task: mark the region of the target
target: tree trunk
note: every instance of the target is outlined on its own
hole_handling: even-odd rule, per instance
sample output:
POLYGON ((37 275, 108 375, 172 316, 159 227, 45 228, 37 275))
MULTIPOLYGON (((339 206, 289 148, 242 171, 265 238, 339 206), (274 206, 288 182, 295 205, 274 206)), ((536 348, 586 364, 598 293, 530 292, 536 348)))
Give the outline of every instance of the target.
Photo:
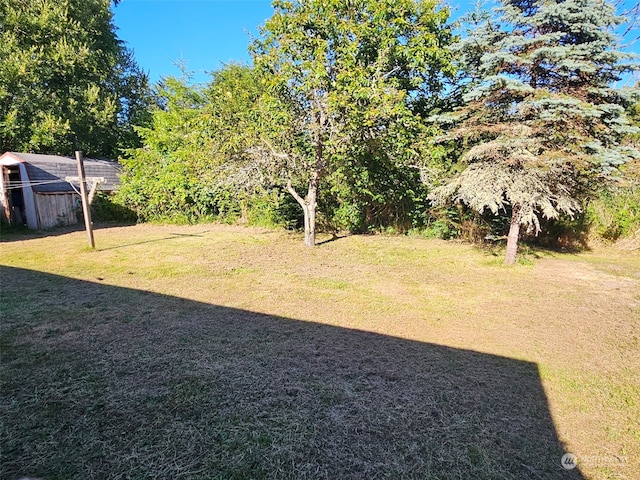
POLYGON ((310 182, 307 198, 307 210, 305 214, 306 219, 305 224, 305 245, 309 247, 315 246, 316 242, 316 234, 315 230, 316 224, 317 191, 317 183, 313 182, 310 182))
MULTIPOLYGON (((315 246, 316 242, 315 234, 317 201, 317 196, 319 185, 321 175, 325 167, 324 160, 324 143, 320 137, 315 145, 315 169, 312 170, 308 185, 307 195, 304 199, 298 194, 292 186, 291 180, 288 181, 286 187, 289 192, 301 206, 304 213, 305 245, 309 247, 315 246)), ((323 108, 319 110, 318 121, 319 131, 322 131, 326 123, 326 119, 323 108)))
POLYGON ((311 247, 315 246, 316 242, 315 233, 317 201, 317 195, 319 179, 320 175, 318 171, 314 171, 309 182, 307 194, 304 199, 299 195, 293 187, 289 180, 286 187, 290 194, 293 196, 303 209, 304 217, 305 241, 305 245, 311 247))
POLYGON ((512 214, 509 232, 507 239, 507 245, 504 263, 506 265, 511 265, 515 264, 517 252, 521 217, 521 206, 517 204, 512 206, 512 214))

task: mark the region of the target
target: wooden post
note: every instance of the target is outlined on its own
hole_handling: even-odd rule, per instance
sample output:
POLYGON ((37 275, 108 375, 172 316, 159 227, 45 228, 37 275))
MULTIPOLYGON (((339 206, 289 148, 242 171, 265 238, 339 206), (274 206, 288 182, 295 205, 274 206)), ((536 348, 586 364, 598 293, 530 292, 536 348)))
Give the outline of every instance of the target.
POLYGON ((81 151, 76 151, 75 154, 78 165, 78 172, 82 202, 84 220, 89 242, 91 248, 94 249, 95 245, 92 227, 90 205, 88 201, 83 160, 83 156, 81 151))

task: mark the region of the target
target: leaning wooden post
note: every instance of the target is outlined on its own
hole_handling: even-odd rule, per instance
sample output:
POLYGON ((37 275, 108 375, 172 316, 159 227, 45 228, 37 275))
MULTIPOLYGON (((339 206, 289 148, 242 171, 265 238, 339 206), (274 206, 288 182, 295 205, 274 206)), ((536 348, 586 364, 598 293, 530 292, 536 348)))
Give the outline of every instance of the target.
POLYGON ((90 246, 93 249, 95 245, 92 227, 90 205, 88 201, 83 160, 83 156, 81 151, 76 151, 75 154, 78 165, 78 172, 82 202, 83 213, 85 225, 86 228, 90 246))

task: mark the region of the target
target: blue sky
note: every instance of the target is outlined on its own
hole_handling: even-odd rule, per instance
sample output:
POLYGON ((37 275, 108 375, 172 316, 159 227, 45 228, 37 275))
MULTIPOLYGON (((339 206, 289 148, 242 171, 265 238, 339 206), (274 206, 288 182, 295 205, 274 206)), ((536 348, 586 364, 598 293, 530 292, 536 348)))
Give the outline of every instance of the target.
MULTIPOLYGON (((251 36, 258 36, 258 27, 273 15, 271 0, 122 0, 114 10, 114 22, 118 29, 117 34, 134 52, 137 62, 150 76, 151 81, 156 83, 162 76, 179 75, 180 71, 174 64, 180 60, 184 61, 195 82, 205 82, 209 78, 206 72, 218 69, 225 63, 233 61, 250 62, 247 50, 251 36)), ((450 0, 453 9, 463 13, 474 0, 450 0)))
POLYGON ((247 50, 251 35, 257 36, 257 26, 263 24, 273 13, 270 0, 122 0, 113 10, 117 34, 134 52, 137 62, 150 76, 151 82, 156 82, 163 76, 181 74, 174 62, 182 60, 194 75, 194 81, 201 83, 209 79, 205 72, 219 69, 223 64, 233 61, 249 61, 247 50))
MULTIPOLYGON (((258 26, 263 24, 273 13, 270 0, 122 0, 113 10, 117 34, 134 52, 136 60, 154 83, 164 76, 181 74, 175 63, 182 60, 193 74, 193 81, 199 83, 206 82, 209 78, 206 72, 217 70, 225 63, 233 61, 250 62, 247 50, 251 36, 258 36, 258 26)), ((475 4, 475 0, 449 0, 453 18, 462 15, 475 4)), ((625 4, 632 4, 633 0, 625 0, 625 4)))

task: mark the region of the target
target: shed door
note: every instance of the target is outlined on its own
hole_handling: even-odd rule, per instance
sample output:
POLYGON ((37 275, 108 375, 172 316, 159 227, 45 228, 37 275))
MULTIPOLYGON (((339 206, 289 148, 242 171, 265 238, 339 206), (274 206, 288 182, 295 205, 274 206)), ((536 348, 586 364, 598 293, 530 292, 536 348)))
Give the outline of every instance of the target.
POLYGON ((11 225, 26 225, 26 220, 25 205, 19 165, 2 167, 3 185, 3 199, 2 197, 3 215, 11 225))
POLYGON ((2 212, 3 218, 7 220, 10 224, 11 219, 10 208, 10 204, 9 175, 8 168, 3 166, 2 169, 2 198, 0 199, 2 203, 2 212))

